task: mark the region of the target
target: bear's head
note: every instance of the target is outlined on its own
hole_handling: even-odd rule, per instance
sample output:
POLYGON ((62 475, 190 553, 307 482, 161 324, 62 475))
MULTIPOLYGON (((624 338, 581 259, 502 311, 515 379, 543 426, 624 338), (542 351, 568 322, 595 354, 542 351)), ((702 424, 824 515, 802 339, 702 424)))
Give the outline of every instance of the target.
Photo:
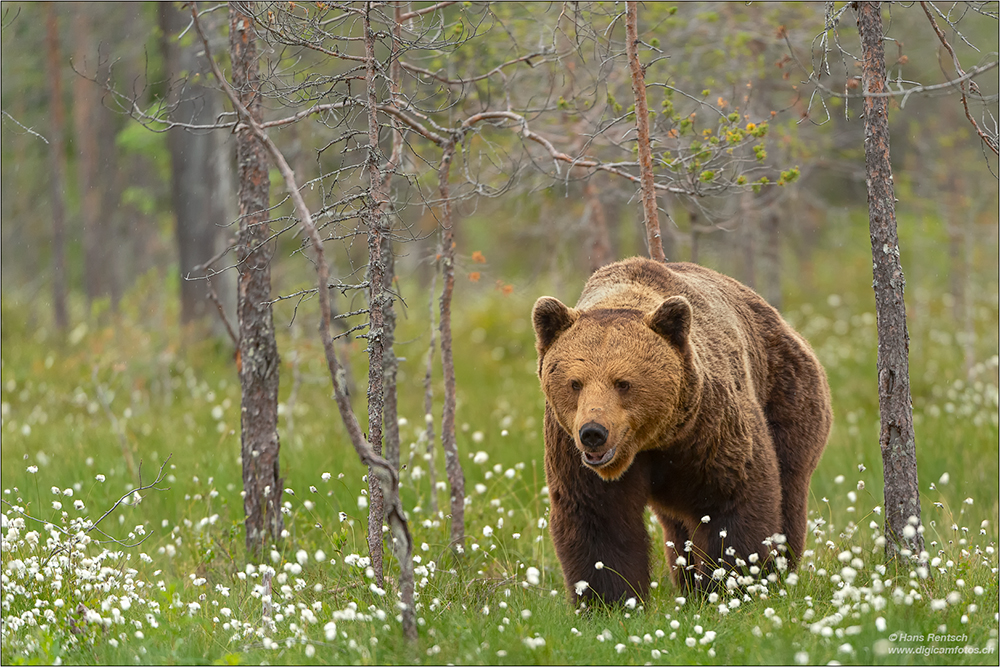
POLYGON ((692 316, 691 305, 684 296, 671 296, 649 312, 626 308, 580 310, 568 307, 553 297, 541 297, 535 304, 532 315, 539 361, 539 375, 543 391, 559 423, 572 437, 584 463, 606 480, 615 480, 628 469, 639 452, 655 445, 661 435, 677 422, 686 393, 687 372, 690 362, 689 336, 692 316))

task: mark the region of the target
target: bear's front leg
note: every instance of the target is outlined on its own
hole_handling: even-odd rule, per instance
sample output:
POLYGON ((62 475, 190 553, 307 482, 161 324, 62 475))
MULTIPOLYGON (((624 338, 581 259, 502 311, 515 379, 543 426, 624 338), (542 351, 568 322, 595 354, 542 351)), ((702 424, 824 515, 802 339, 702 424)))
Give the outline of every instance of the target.
MULTIPOLYGON (((747 574, 755 579, 768 573, 775 565, 770 553, 773 547, 770 538, 781 531, 780 494, 773 490, 761 493, 758 502, 716 509, 712 515, 705 514, 708 519, 691 526, 691 540, 684 555, 687 561, 686 567, 677 569, 687 589, 693 592, 707 592, 725 586, 731 575, 738 581, 747 574)), ((679 543, 677 549, 683 549, 679 543)))
POLYGON ((561 427, 547 405, 545 419, 545 468, 550 497, 550 531, 563 572, 572 602, 600 600, 609 605, 633 597, 641 599, 646 596, 649 584, 649 539, 643 523, 644 512, 649 490, 648 475, 638 461, 616 481, 605 481, 585 464, 571 437, 561 427))

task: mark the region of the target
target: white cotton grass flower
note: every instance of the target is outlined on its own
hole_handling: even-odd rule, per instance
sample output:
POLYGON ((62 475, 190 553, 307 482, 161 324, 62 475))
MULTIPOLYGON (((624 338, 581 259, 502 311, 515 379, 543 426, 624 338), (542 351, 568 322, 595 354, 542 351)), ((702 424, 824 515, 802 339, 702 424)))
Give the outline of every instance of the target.
POLYGON ((527 569, 526 574, 526 578, 529 584, 537 586, 540 582, 540 572, 537 568, 532 566, 527 569))
POLYGON ((488 453, 484 451, 479 451, 475 453, 473 458, 473 462, 480 465, 484 464, 488 461, 489 457, 488 453))
POLYGON ((584 580, 580 580, 574 584, 574 589, 577 596, 582 596, 586 589, 589 588, 589 583, 584 580))
POLYGON ((595 562, 594 567, 596 570, 600 570, 604 569, 604 564, 602 561, 599 561, 595 562))

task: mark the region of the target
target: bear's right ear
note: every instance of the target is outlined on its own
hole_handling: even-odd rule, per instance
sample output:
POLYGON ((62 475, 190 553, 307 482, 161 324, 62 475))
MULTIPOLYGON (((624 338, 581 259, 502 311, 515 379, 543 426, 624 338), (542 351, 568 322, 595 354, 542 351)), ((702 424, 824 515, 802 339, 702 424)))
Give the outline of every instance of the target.
POLYGON ((692 312, 690 303, 684 296, 676 295, 666 299, 656 309, 645 316, 645 322, 652 330, 664 337, 680 349, 685 348, 690 331, 692 312))
POLYGON ((533 308, 532 315, 533 324, 536 335, 536 346, 540 356, 554 343, 559 334, 566 330, 576 321, 578 314, 576 310, 568 307, 554 297, 541 297, 536 302, 533 308))

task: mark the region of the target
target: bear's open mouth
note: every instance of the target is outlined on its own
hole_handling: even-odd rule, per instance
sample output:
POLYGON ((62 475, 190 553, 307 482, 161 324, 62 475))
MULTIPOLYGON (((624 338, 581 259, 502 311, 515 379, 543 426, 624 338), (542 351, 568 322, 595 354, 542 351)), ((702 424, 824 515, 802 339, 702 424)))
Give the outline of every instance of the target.
POLYGON ((613 447, 601 454, 589 452, 583 452, 585 462, 589 465, 595 467, 599 467, 609 462, 614 456, 616 452, 616 447, 613 447))

